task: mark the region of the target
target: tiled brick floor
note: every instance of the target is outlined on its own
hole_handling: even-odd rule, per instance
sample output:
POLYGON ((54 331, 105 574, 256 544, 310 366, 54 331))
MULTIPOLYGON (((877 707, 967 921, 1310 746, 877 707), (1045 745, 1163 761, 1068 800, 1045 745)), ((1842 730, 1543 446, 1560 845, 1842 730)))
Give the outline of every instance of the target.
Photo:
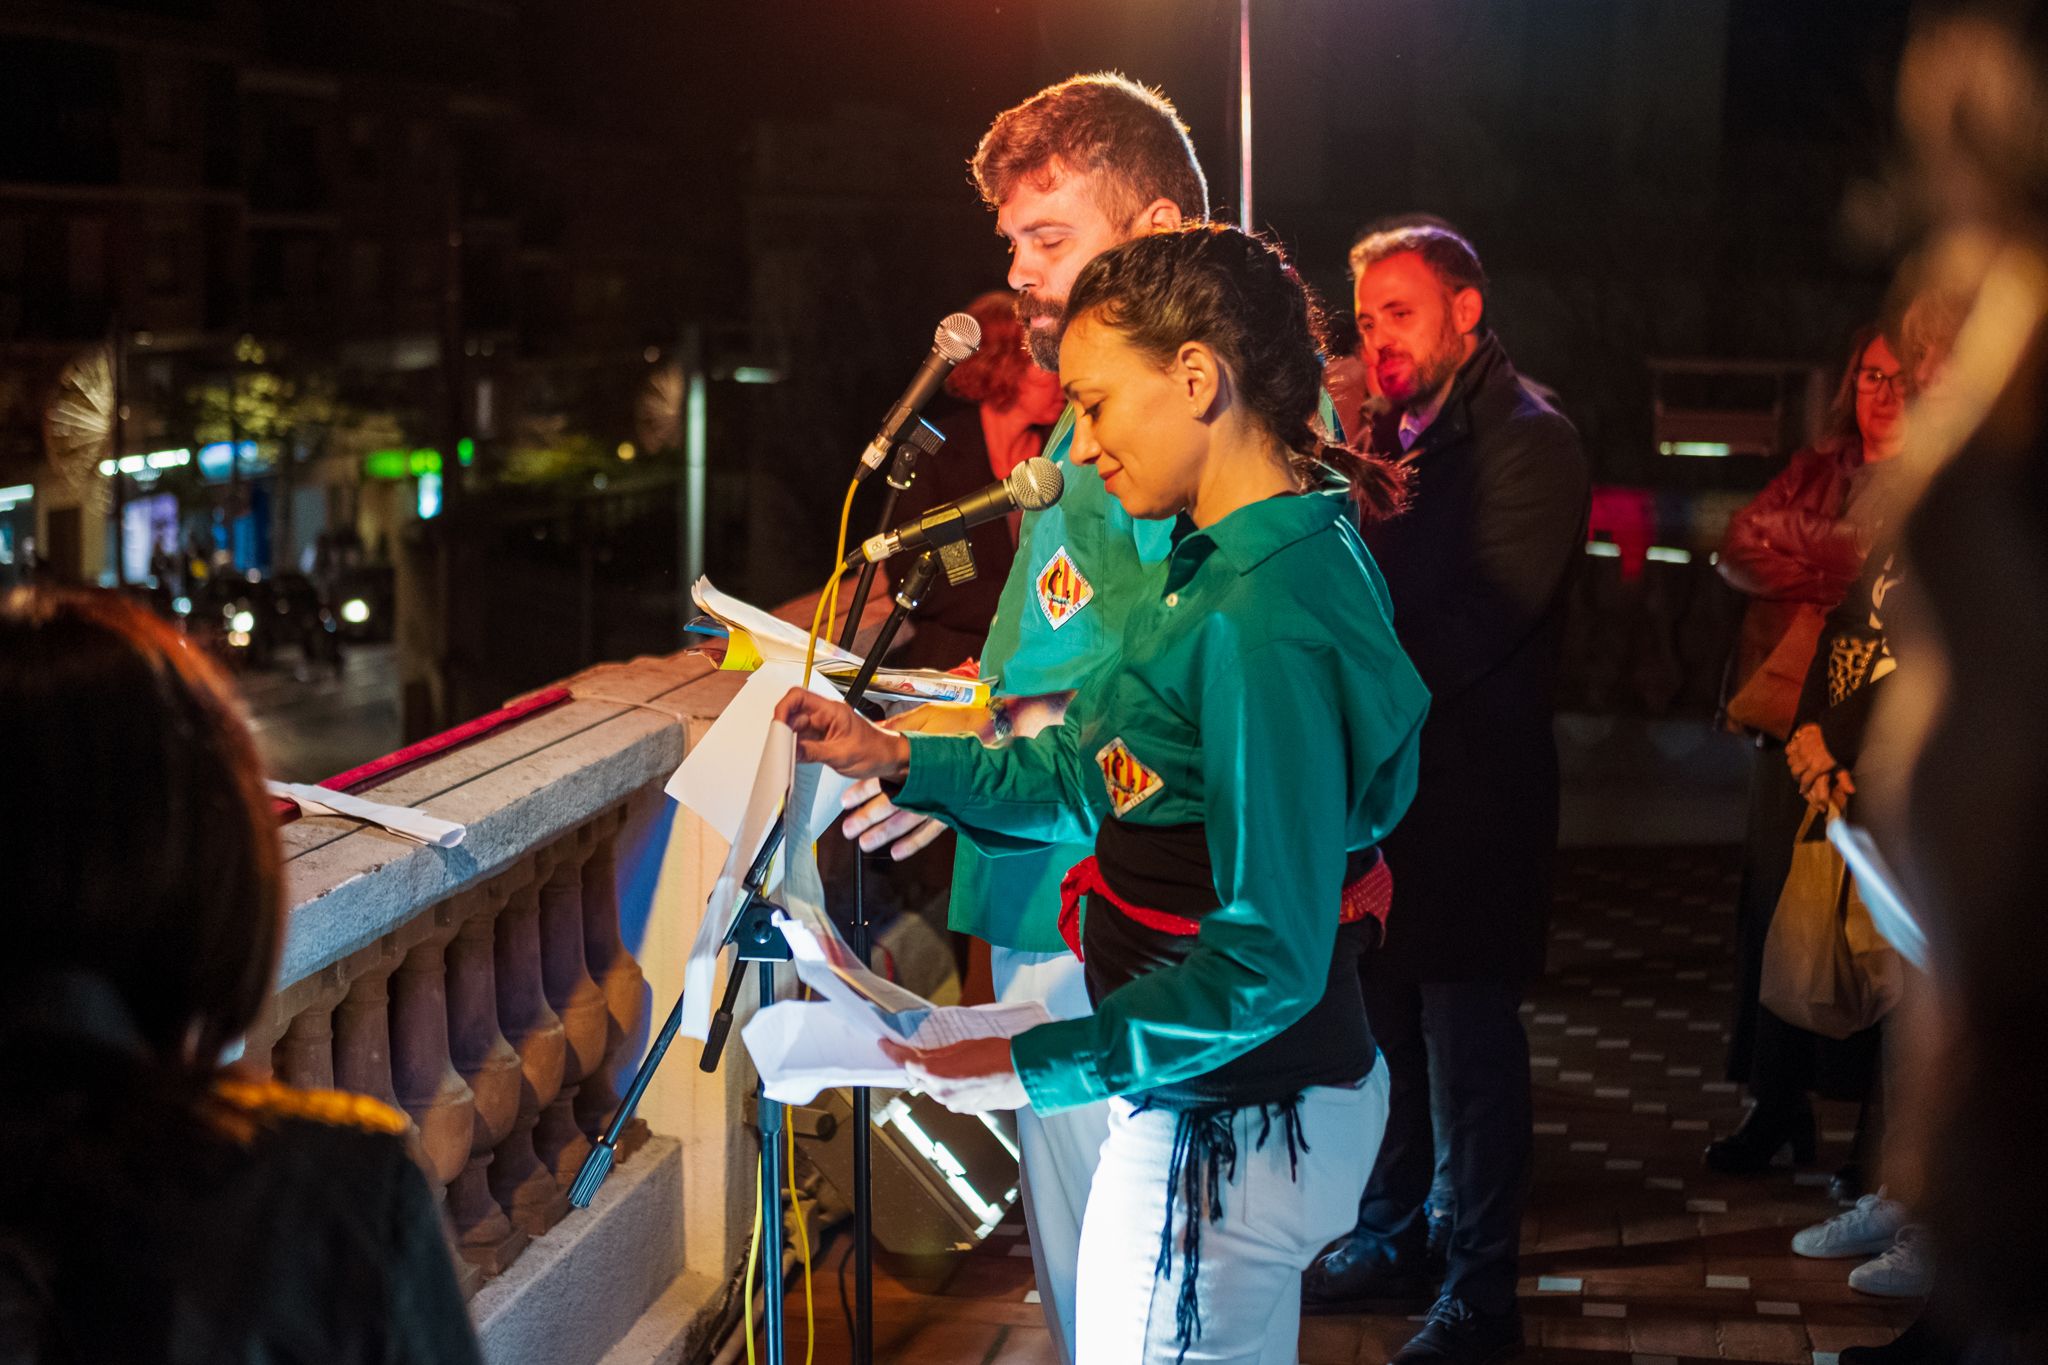
MULTIPOLYGON (((1851 1261, 1809 1261, 1789 1254, 1790 1232, 1833 1211, 1824 1191, 1825 1173, 1847 1157, 1849 1107, 1822 1105, 1822 1160, 1812 1172, 1739 1180, 1713 1176, 1698 1161, 1703 1143, 1739 1120, 1742 1097, 1720 1079, 1731 988, 1735 857, 1717 850, 1577 850, 1562 857, 1549 972, 1525 1007, 1536 1083, 1536 1189, 1524 1227, 1521 1293, 1533 1361, 1681 1362, 1720 1359, 1833 1364, 1833 1354, 1848 1345, 1886 1341, 1911 1318, 1914 1305, 1863 1298, 1846 1287, 1851 1261)), ((1014 1224, 956 1262, 938 1283, 883 1260, 877 1286, 877 1358, 882 1361, 1011 1363, 1054 1360, 1032 1291, 1031 1267, 1014 1224)), ((1299 1350, 1304 1365, 1381 1365, 1415 1328, 1402 1316, 1306 1318, 1299 1350)), ((841 1238, 819 1275, 817 1360, 846 1361, 846 1335, 830 1273, 845 1246, 841 1238)), ((804 1348, 801 1290, 791 1300, 792 1355, 804 1348)))

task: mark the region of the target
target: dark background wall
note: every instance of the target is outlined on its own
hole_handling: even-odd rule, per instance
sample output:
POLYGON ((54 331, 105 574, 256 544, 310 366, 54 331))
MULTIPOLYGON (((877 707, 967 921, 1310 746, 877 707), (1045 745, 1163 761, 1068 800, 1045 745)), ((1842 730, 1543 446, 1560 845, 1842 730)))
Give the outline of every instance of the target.
MULTIPOLYGON (((560 675, 583 642, 604 655, 673 645, 673 465, 603 463, 639 431, 638 406, 694 325, 717 373, 765 364, 780 383, 712 383, 708 568, 723 586, 768 603, 816 586, 852 459, 926 347, 935 320, 1002 282, 1006 255, 966 179, 965 158, 996 111, 1073 72, 1113 68, 1163 88, 1190 122, 1219 215, 1236 216, 1236 0, 787 0, 769 5, 662 0, 15 0, 0 17, 8 74, 0 99, 0 485, 35 475, 41 398, 54 369, 118 317, 153 334, 138 450, 189 443, 174 401, 250 333, 306 383, 331 377, 409 444, 449 444, 455 391, 480 453, 468 497, 441 534, 469 534, 489 582, 558 584, 557 561, 583 565, 576 601, 625 602, 620 621, 545 632, 560 648, 519 653, 533 677, 492 676, 479 696, 560 675), (567 436, 581 453, 552 484, 498 487, 526 443, 567 436), (464 230, 460 254, 444 246, 451 212, 464 230)), ((1493 277, 1489 314, 1520 366, 1558 391, 1606 483, 1737 492, 1768 475, 1764 461, 1672 461, 1652 440, 1651 361, 1675 356, 1836 364, 1842 339, 1879 307, 1888 260, 1844 228, 1845 191, 1884 169, 1904 0, 1255 0, 1256 224, 1280 237, 1333 306, 1347 302, 1344 252, 1361 222, 1414 209, 1450 217, 1476 240, 1493 277)), ((498 595, 452 605, 497 621, 536 599, 498 595)), ((330 502, 340 516, 382 503, 366 492, 330 502)))

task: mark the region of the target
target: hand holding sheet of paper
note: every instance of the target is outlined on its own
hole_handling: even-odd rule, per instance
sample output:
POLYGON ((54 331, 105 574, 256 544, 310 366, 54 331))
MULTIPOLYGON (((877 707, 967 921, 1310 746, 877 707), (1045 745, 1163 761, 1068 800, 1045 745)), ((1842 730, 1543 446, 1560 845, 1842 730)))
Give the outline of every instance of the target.
POLYGON ((1051 1018, 1039 1003, 942 1008, 864 969, 827 922, 819 932, 804 918, 779 917, 799 978, 824 998, 814 1002, 783 1001, 762 1011, 742 1029, 742 1038, 771 1099, 794 1104, 808 1103, 824 1087, 862 1085, 908 1088, 911 1080, 902 1064, 884 1055, 883 1040, 934 1050, 972 1039, 1008 1039, 1051 1018))
MULTIPOLYGON (((801 665, 770 661, 754 672, 709 731, 687 755, 665 788, 666 793, 697 813, 731 844, 736 838, 751 795, 765 787, 778 805, 788 779, 789 730, 773 722, 774 706, 787 691, 802 684, 801 665), (781 756, 772 767, 764 763, 771 740, 771 729, 780 733, 781 756)), ((828 772, 821 775, 804 834, 806 843, 816 839, 840 811, 840 797, 850 782, 828 772)), ((836 700, 839 694, 831 684, 814 674, 810 690, 822 697, 836 700)))

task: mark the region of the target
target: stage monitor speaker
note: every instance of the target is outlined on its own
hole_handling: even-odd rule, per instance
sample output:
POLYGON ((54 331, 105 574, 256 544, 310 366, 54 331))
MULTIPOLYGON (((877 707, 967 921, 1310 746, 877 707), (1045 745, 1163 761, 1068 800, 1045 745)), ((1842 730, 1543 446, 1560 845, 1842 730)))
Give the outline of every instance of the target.
MULTIPOLYGON (((871 1206, 875 1240, 892 1253, 919 1256, 967 1249, 988 1236, 1010 1211, 1018 1197, 1019 1171, 1015 1116, 1007 1112, 972 1115, 955 1114, 927 1096, 876 1089, 871 1098, 871 1206)), ((832 1116, 830 1138, 807 1138, 799 1128, 798 1145, 846 1201, 853 1200, 852 1106, 849 1090, 824 1090, 809 1107, 832 1116)))

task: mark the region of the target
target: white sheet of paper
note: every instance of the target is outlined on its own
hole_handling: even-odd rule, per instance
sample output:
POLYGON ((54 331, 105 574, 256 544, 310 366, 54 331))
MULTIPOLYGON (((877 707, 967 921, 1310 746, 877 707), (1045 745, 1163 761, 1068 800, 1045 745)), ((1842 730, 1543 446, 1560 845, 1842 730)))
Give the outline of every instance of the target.
POLYGON ((270 781, 267 785, 271 795, 293 800, 305 814, 335 814, 371 823, 415 842, 439 848, 451 848, 461 844, 467 828, 459 823, 435 817, 415 808, 377 802, 318 786, 270 781))
POLYGON ((809 1104, 821 1090, 835 1086, 863 1086, 901 1090, 907 1083, 904 1068, 881 1053, 876 1036, 847 1028, 844 1010, 832 1001, 783 1001, 756 1014, 741 1030, 742 1039, 771 1100, 794 1105, 809 1104))
MULTIPOLYGON (((808 645, 808 630, 785 621, 759 608, 717 590, 707 577, 700 577, 692 587, 693 599, 703 610, 729 626, 744 629, 753 639, 757 651, 764 661, 802 664, 808 645)), ((861 658, 821 638, 814 657, 819 663, 829 660, 858 665, 861 658)))
POLYGON ((1828 837, 1843 858, 1878 932, 1911 964, 1925 971, 1928 967, 1928 944, 1926 934, 1897 884, 1897 880, 1867 831, 1838 817, 1828 821, 1828 837))
MULTIPOLYGON (((788 690, 801 684, 802 665, 770 662, 757 669, 699 743, 689 753, 664 788, 666 793, 698 814, 730 843, 735 839, 751 797, 764 780, 771 786, 778 804, 789 780, 788 749, 776 769, 761 769, 760 761, 770 741, 770 729, 790 733, 772 720, 774 707, 788 690)), ((823 769, 811 802, 807 838, 814 840, 841 811, 840 797, 852 782, 823 769)), ((821 696, 838 699, 838 691, 815 672, 810 689, 821 696)))
POLYGON ((717 979, 717 962, 737 908, 745 876, 772 826, 785 797, 785 785, 794 746, 794 735, 786 726, 772 724, 758 758, 740 819, 729 838, 729 852, 715 882, 700 927, 686 961, 683 1016, 678 1030, 686 1036, 704 1040, 708 1034, 717 979))

